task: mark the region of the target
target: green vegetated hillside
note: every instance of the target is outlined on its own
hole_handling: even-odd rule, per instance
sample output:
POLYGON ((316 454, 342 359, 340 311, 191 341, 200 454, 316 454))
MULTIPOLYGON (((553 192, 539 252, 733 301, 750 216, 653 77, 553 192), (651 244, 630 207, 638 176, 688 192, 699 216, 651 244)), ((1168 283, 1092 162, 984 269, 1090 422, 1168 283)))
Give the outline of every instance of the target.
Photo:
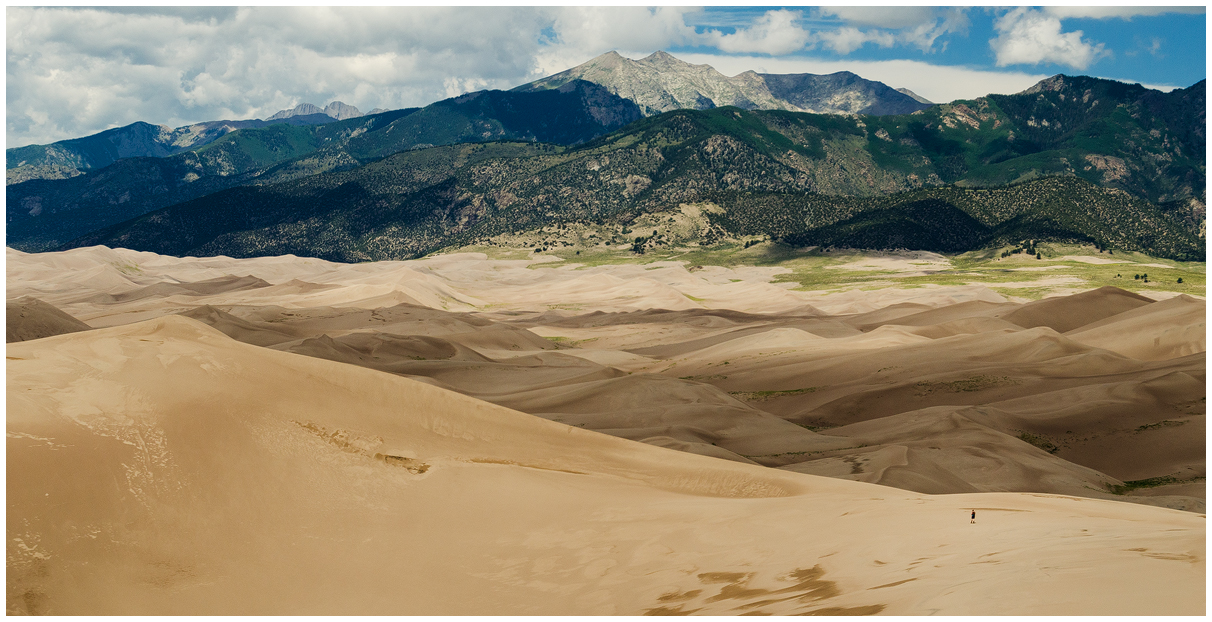
POLYGON ((740 235, 763 235, 797 246, 825 246, 876 249, 904 248, 958 253, 984 247, 1014 244, 1024 240, 1048 240, 1091 243, 1102 248, 1143 251, 1158 256, 1183 260, 1203 260, 1205 242, 1192 229, 1148 203, 1119 190, 1102 188, 1077 178, 1050 177, 989 189, 950 187, 926 189, 883 197, 857 198, 765 193, 721 193, 710 200, 728 209, 714 218, 727 230, 740 235))
MULTIPOLYGON (((475 200, 460 192, 456 173, 489 174, 495 169, 518 173, 517 165, 537 165, 545 159, 535 155, 562 148, 532 143, 488 143, 438 147, 401 153, 349 171, 320 174, 278 184, 235 188, 166 208, 77 239, 67 247, 105 244, 182 255, 189 249, 232 248, 235 256, 245 257, 295 252, 300 255, 352 259, 413 257, 435 247, 451 232, 463 231, 478 218, 477 210, 484 207, 483 199, 475 200)), ((202 254, 232 254, 201 250, 202 254)))
POLYGON ((982 166, 974 167, 966 177, 972 182, 1000 183, 1015 173, 1030 174, 1029 165, 1043 172, 1068 172, 1102 185, 1120 188, 1156 203, 1196 197, 1203 200, 1206 180, 1206 81, 1166 94, 1137 85, 1085 77, 1055 76, 1018 95, 992 95, 985 99, 1015 124, 1015 136, 995 137, 982 152, 982 166), (1047 169, 1041 162, 1052 151, 1065 170, 1047 169))
POLYGON ((560 144, 580 143, 641 118, 638 107, 591 83, 577 82, 555 90, 532 93, 484 91, 438 102, 423 109, 405 109, 313 126, 276 125, 233 132, 202 147, 166 158, 128 158, 99 170, 67 179, 34 180, 7 186, 7 245, 26 251, 50 250, 92 231, 171 205, 241 185, 280 183, 324 172, 350 169, 393 153, 447 144, 507 139, 560 144))
POLYGON ((660 211, 695 202, 711 202, 720 207, 703 239, 760 234, 793 244, 959 251, 1021 239, 1082 241, 1180 259, 1203 257, 1203 240, 1182 222, 1122 190, 1099 187, 1077 177, 1040 178, 1000 188, 931 188, 880 196, 850 197, 808 193, 810 178, 780 160, 782 148, 812 159, 814 145, 794 142, 762 123, 760 115, 726 109, 702 112, 684 111, 642 121, 629 129, 572 149, 522 143, 501 143, 442 147, 398 154, 354 170, 318 175, 284 184, 238 188, 174 206, 74 241, 71 246, 104 244, 177 255, 224 255, 244 257, 290 253, 343 261, 403 259, 504 234, 570 222, 630 223, 643 213, 660 211))

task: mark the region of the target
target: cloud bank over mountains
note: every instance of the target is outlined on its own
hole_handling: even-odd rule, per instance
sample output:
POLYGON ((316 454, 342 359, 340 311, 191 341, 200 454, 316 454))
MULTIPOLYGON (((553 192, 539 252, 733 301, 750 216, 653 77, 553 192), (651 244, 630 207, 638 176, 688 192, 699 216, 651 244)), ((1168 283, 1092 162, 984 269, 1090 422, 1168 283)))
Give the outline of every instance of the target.
MULTIPOLYGON (((1083 72, 1114 56, 1107 44, 1063 23, 1067 19, 1129 20, 1174 9, 1055 7, 1011 10, 913 7, 835 7, 780 9, 661 7, 492 7, 464 8, 198 7, 38 8, 8 7, 7 16, 7 140, 10 147, 80 136, 140 120, 176 127, 204 120, 262 118, 305 102, 341 100, 362 109, 418 106, 473 90, 511 87, 570 68, 611 49, 635 59, 661 49, 725 70, 741 57, 752 57, 769 66, 791 61, 799 72, 827 73, 842 68, 918 92, 937 102, 986 94, 983 84, 1014 83, 1052 73, 1057 66, 1083 72), (982 58, 950 58, 969 40, 984 47, 982 58), (912 82, 862 73, 891 74, 910 63, 912 82), (978 26, 993 23, 990 39, 978 26), (957 72, 974 79, 953 82, 957 72)), ((1157 57, 1169 43, 1149 37, 1157 57)))

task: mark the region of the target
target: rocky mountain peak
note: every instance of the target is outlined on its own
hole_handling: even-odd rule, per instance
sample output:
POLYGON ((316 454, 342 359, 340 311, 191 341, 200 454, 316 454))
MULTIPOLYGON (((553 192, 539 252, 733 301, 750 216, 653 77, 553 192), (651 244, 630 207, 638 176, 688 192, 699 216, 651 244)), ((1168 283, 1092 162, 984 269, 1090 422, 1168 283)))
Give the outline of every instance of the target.
POLYGON ((338 120, 342 120, 359 117, 364 115, 357 108, 339 101, 334 101, 325 106, 323 113, 338 120))
POLYGON ((1060 91, 1066 86, 1065 77, 1062 73, 1057 75, 1044 79, 1018 94, 1033 94, 1048 91, 1060 91))
POLYGON ((290 109, 280 111, 269 117, 266 120, 270 121, 297 116, 317 114, 323 114, 323 110, 315 105, 308 103, 302 103, 290 109))
POLYGON ((664 51, 656 51, 650 55, 637 61, 638 62, 649 64, 657 64, 694 66, 677 58, 664 51))
POLYGON ((707 109, 724 106, 736 106, 740 108, 840 114, 906 114, 928 107, 929 103, 896 91, 881 83, 866 80, 850 72, 840 72, 826 76, 807 74, 760 74, 751 70, 732 77, 726 76, 709 65, 688 63, 664 51, 658 51, 638 60, 631 60, 611 51, 570 69, 516 88, 520 91, 556 89, 573 80, 582 80, 604 86, 610 93, 635 102, 647 116, 679 109, 707 109))
POLYGON ((270 121, 299 116, 322 114, 340 120, 359 117, 364 115, 357 108, 338 101, 333 101, 322 108, 309 103, 300 104, 291 109, 279 111, 265 120, 270 121))
MULTIPOLYGON (((614 51, 610 51, 597 56, 577 67, 589 68, 592 67, 608 70, 616 67, 623 63, 631 62, 614 51)), ((557 76, 563 74, 554 74, 557 76)))

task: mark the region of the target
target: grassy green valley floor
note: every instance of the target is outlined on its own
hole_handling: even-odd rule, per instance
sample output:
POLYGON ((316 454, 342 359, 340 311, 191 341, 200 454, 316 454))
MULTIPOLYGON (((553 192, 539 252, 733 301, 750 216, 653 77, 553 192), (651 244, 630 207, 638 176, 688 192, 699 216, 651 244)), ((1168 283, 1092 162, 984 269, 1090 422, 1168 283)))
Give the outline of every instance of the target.
POLYGON ((687 244, 647 245, 641 255, 618 234, 606 244, 573 240, 566 232, 555 240, 539 231, 492 245, 474 245, 457 249, 464 252, 482 252, 495 259, 531 259, 542 255, 561 260, 533 265, 534 270, 578 264, 583 267, 622 264, 640 265, 671 261, 682 263, 692 271, 698 266, 746 266, 782 268, 774 283, 795 283, 794 290, 828 292, 864 289, 983 285, 1016 302, 1110 286, 1159 298, 1179 294, 1206 297, 1206 263, 1173 261, 1131 252, 1102 252, 1090 245, 1040 243, 1035 247, 1041 258, 1023 253, 1000 257, 1012 247, 979 250, 957 255, 946 255, 921 251, 865 251, 849 249, 798 249, 763 240, 729 240, 706 246, 687 244))

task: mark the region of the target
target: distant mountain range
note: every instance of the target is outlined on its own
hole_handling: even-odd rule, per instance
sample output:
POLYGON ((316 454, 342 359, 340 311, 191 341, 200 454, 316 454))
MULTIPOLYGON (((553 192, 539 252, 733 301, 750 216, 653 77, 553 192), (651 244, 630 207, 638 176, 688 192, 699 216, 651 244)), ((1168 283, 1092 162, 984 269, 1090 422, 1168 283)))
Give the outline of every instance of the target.
MULTIPOLYGON (((481 242, 493 236, 584 222, 628 225, 642 213, 675 210, 679 205, 703 202, 716 205, 704 243, 720 236, 763 235, 792 244, 911 249, 957 252, 1027 239, 1077 241, 1195 261, 1204 255, 1204 243, 1195 232, 1147 201, 1073 177, 1040 179, 991 189, 944 187, 865 197, 819 195, 801 191, 803 178, 760 151, 761 143, 744 143, 735 134, 696 136, 692 125, 714 125, 737 109, 704 112, 679 111, 636 137, 635 132, 565 151, 546 153, 541 145, 502 143, 450 146, 397 154, 363 167, 280 184, 234 188, 160 210, 77 239, 63 248, 103 245, 175 255, 248 257, 293 254, 346 262, 411 258, 446 248, 481 242), (663 148, 653 143, 671 139, 676 142, 663 148)), ((739 131, 754 127, 742 117, 739 131)))
MULTIPOLYGON (((74 240, 68 247, 102 244, 175 255, 223 255, 243 257, 292 253, 341 261, 403 259, 496 236, 577 222, 629 224, 643 213, 660 213, 685 204, 711 202, 722 209, 711 217, 719 235, 764 235, 793 244, 917 249, 955 252, 1027 239, 1079 241, 1191 261, 1205 256, 1199 227, 1175 214, 1176 203, 1159 206, 1115 186, 1132 180, 1131 172, 1120 178, 1091 164, 1109 156, 1083 157, 1081 128, 1092 123, 1113 134, 1106 140, 1137 141, 1152 134, 1133 124, 1117 125, 1098 115, 1077 126, 1077 136, 1044 146, 1042 137, 1017 158, 1003 152, 1026 138, 1005 140, 1026 126, 1070 122, 1065 110, 1051 109, 1051 117, 1010 118, 1002 110, 1019 106, 1033 111, 1039 92, 1006 97, 1000 106, 991 99, 940 106, 911 116, 845 117, 776 111, 745 111, 732 107, 700 111, 680 110, 644 119, 572 149, 521 143, 459 145, 399 153, 358 168, 279 183, 235 188, 176 205, 74 240), (1040 166, 1061 170, 1069 165, 1067 176, 1041 176, 1040 166)), ((1118 115, 1130 108, 1110 99, 1115 95, 1140 96, 1106 81, 1066 79, 1069 87, 1092 93, 1081 111, 1098 98, 1105 114, 1118 115)), ((1160 146, 1179 146, 1171 164, 1195 157, 1177 139, 1182 127, 1154 135, 1160 146)))
POLYGON ((32 180, 6 187, 7 244, 34 250, 53 249, 83 234, 173 204, 239 185, 279 183, 327 171, 347 170, 397 152, 465 142, 516 140, 567 145, 583 142, 642 118, 636 105, 613 95, 597 85, 577 80, 558 89, 526 93, 482 91, 438 102, 423 109, 398 110, 318 125, 281 124, 233 132, 203 146, 166 158, 126 158, 102 169, 68 179, 32 180))
POLYGON ((802 74, 761 74, 749 70, 734 77, 727 77, 708 65, 693 65, 661 51, 639 60, 630 60, 612 51, 570 69, 513 89, 523 92, 555 88, 574 80, 582 80, 605 86, 611 93, 635 102, 647 116, 680 109, 700 110, 732 105, 747 110, 783 110, 814 113, 879 115, 906 114, 927 108, 932 104, 909 91, 895 90, 882 83, 866 80, 850 72, 842 72, 826 75, 802 74))
MULTIPOLYGON (((317 125, 364 116, 357 108, 335 101, 322 108, 309 104, 302 104, 290 110, 279 111, 265 120, 211 121, 175 128, 139 122, 80 138, 60 141, 46 145, 32 145, 6 150, 7 185, 33 179, 62 179, 105 167, 122 158, 143 157, 166 157, 206 145, 233 131, 258 128, 284 123, 292 125, 317 125)), ((385 111, 376 108, 371 114, 385 111)))
MULTIPOLYGON (((510 91, 479 91, 416 109, 385 112, 315 125, 289 123, 314 116, 315 105, 278 113, 286 123, 233 131, 213 141, 167 157, 126 158, 69 179, 40 179, 7 186, 8 245, 27 252, 101 243, 171 253, 222 253, 239 256, 287 252, 347 260, 406 258, 499 232, 583 219, 617 222, 707 199, 723 206, 721 231, 760 232, 793 243, 865 244, 897 237, 884 234, 903 225, 902 246, 941 250, 992 243, 1007 236, 1076 239, 1177 257, 1203 256, 1206 83, 1167 93, 1097 78, 1054 76, 1021 93, 927 106, 912 95, 849 74, 809 75, 742 74, 733 78, 659 53, 635 62, 610 53, 583 65, 510 91), (825 99, 880 112, 897 101, 913 104, 908 114, 843 115, 796 112, 825 99), (1021 187, 1043 193, 1026 208, 1003 202, 996 215, 980 211, 976 198, 1010 185, 1020 189, 997 196, 1027 198, 1021 187), (905 202, 932 187, 945 192, 922 203, 905 202), (967 233, 944 236, 935 225, 949 221, 967 233), (1067 177, 1060 185, 1037 185, 1032 179, 1067 177), (658 106, 689 106, 661 113, 658 106)), ((330 103, 329 113, 348 114, 330 103)))
MULTIPOLYGON (((785 110, 804 112, 860 114, 906 114, 932 105, 906 89, 898 91, 848 72, 820 76, 811 74, 758 74, 751 71, 729 78, 709 66, 688 64, 662 51, 635 62, 611 51, 570 70, 513 89, 516 93, 557 89, 578 79, 600 85, 612 94, 634 102, 645 116, 677 109, 703 109, 731 105, 746 109, 785 110)), ((140 122, 81 138, 6 150, 7 185, 33 179, 63 179, 108 166, 119 159, 137 157, 166 157, 201 147, 233 131, 266 127, 273 124, 316 125, 388 112, 377 108, 364 114, 354 107, 335 100, 322 108, 308 102, 276 113, 264 120, 220 121, 203 122, 175 129, 140 122)))

